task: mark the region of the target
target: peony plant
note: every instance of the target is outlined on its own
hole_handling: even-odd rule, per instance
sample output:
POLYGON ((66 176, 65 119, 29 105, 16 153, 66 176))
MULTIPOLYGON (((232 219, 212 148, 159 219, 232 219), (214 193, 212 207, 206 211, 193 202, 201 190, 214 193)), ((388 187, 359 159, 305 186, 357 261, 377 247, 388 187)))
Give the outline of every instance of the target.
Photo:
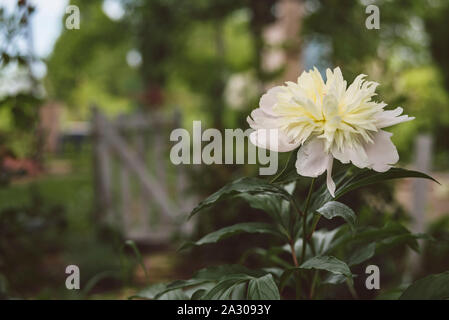
MULTIPOLYGON (((204 200, 191 212, 190 217, 226 199, 242 199, 252 207, 267 212, 272 223, 254 222, 240 223, 217 230, 196 241, 184 244, 182 249, 214 243, 241 233, 261 234, 278 239, 274 243, 284 243, 267 248, 255 248, 251 253, 263 256, 265 265, 258 269, 249 269, 241 265, 216 266, 200 270, 190 279, 152 286, 139 293, 138 297, 154 299, 278 299, 289 296, 292 291, 297 299, 311 299, 322 296, 324 286, 346 285, 353 296, 358 297, 353 285, 355 267, 362 264, 388 248, 404 244, 416 250, 418 246, 417 239, 423 235, 414 235, 399 223, 390 223, 381 228, 358 225, 357 215, 351 208, 336 200, 353 190, 386 180, 411 177, 435 180, 424 173, 393 167, 399 159, 398 153, 391 139, 392 134, 382 129, 414 118, 402 114, 402 107, 385 111, 386 103, 373 100, 378 83, 365 80, 366 75, 359 75, 348 87, 340 69, 326 70, 326 82, 317 69, 302 73, 297 82, 288 82, 283 86, 274 87, 261 97, 259 107, 251 112, 247 120, 254 132, 250 136, 251 142, 257 146, 279 152, 290 152, 290 156, 284 168, 276 176, 269 179, 246 177, 233 181, 204 200), (295 193, 296 182, 300 179, 311 179, 306 199, 298 199, 295 193), (320 219, 329 219, 341 218, 344 224, 332 230, 317 229, 320 219), (333 163, 335 159, 346 165, 345 169, 332 175, 333 163), (268 141, 268 130, 277 130, 277 141, 268 141), (326 171, 325 180, 319 177, 326 171)), ((412 298, 440 295, 439 298, 449 297, 449 288, 436 294, 424 279, 405 290, 401 297, 412 298)), ((449 273, 429 277, 428 282, 437 281, 449 284, 449 273)))

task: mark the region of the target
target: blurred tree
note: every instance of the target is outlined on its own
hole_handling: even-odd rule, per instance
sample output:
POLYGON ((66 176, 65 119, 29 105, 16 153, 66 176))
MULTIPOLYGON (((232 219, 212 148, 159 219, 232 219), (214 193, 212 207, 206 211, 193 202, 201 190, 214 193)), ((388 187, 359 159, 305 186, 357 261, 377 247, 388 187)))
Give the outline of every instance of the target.
POLYGON ((373 59, 389 60, 393 53, 397 52, 398 47, 408 47, 409 54, 422 49, 423 43, 415 43, 416 39, 407 32, 414 17, 420 17, 426 5, 421 1, 394 1, 380 0, 375 2, 380 11, 380 29, 366 29, 365 22, 369 15, 365 13, 368 1, 338 0, 306 0, 306 15, 303 33, 307 41, 318 39, 330 44, 329 58, 333 66, 343 67, 346 75, 353 77, 365 71, 367 63, 373 59))
POLYGON ((129 102, 122 100, 138 93, 140 82, 135 71, 127 63, 127 54, 132 48, 132 42, 127 35, 127 24, 121 21, 113 21, 102 11, 102 1, 74 0, 70 2, 80 8, 81 16, 81 28, 77 30, 70 30, 64 29, 57 41, 47 63, 48 67, 48 73, 45 83, 50 98, 63 101, 72 108, 72 116, 79 119, 85 119, 88 115, 88 103, 97 102, 101 108, 114 112, 129 110, 129 102), (97 92, 87 97, 82 92, 97 92))
POLYGON ((430 37, 430 46, 431 52, 444 77, 446 89, 449 90, 449 41, 448 43, 449 35, 449 25, 447 22, 449 15, 449 2, 445 1, 432 1, 433 6, 430 6, 430 9, 426 11, 425 22, 426 29, 430 37))
POLYGON ((6 4, 0 6, 0 77, 5 78, 8 86, 4 92, 0 92, 0 109, 4 120, 1 124, 0 145, 0 162, 5 152, 20 156, 31 155, 37 160, 39 160, 41 136, 33 130, 37 119, 38 108, 41 103, 39 85, 32 71, 32 64, 39 60, 34 54, 30 18, 36 9, 28 0, 18 0, 11 10, 7 10, 6 4), (27 142, 25 148, 18 147, 17 139, 27 142), (27 135, 32 135, 34 139, 28 139, 27 135))

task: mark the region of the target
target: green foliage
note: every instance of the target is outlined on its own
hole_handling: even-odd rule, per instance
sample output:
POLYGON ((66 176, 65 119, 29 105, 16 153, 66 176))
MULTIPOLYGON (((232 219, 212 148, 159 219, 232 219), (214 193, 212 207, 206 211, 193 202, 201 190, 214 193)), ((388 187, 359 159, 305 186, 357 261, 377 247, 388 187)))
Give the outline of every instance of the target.
POLYGON ((318 213, 323 216, 327 219, 332 219, 335 217, 340 217, 344 219, 353 229, 356 222, 356 216, 353 210, 347 206, 341 203, 334 201, 330 201, 317 210, 318 213))
POLYGON ((324 270, 339 275, 344 275, 347 277, 352 277, 352 274, 347 264, 340 260, 332 256, 317 256, 312 258, 301 264, 299 268, 306 269, 311 269, 324 270))
POLYGON ((401 300, 445 300, 449 299, 449 271, 443 273, 434 275, 430 275, 424 278, 417 281, 408 287, 400 297, 401 300))
POLYGON ((5 288, 7 282, 10 286, 9 290, 11 295, 16 295, 22 291, 31 282, 36 289, 39 285, 44 285, 46 281, 54 281, 51 276, 43 272, 35 267, 43 264, 45 256, 58 249, 61 245, 57 240, 66 229, 66 219, 64 208, 57 205, 53 206, 49 206, 44 203, 41 195, 35 190, 31 190, 32 200, 29 205, 14 206, 3 208, 0 212, 0 274, 3 274, 1 281, 1 286, 5 288))
POLYGON ((279 300, 280 298, 279 292, 276 283, 275 283, 271 274, 268 274, 262 277, 250 280, 248 287, 248 298, 251 300, 279 300))
POLYGON ((206 235, 202 238, 196 242, 188 243, 182 246, 182 249, 187 248, 191 246, 198 246, 206 244, 215 243, 219 241, 223 240, 229 237, 243 233, 254 233, 269 234, 277 236, 283 238, 282 234, 279 233, 272 225, 264 223, 256 223, 242 223, 236 224, 232 226, 226 227, 206 235))
POLYGON ((201 210, 211 206, 217 202, 236 195, 243 193, 252 195, 255 194, 264 194, 272 196, 277 196, 289 201, 292 199, 289 193, 283 189, 277 186, 264 181, 264 180, 256 178, 241 178, 227 185, 210 196, 198 204, 191 212, 190 217, 194 215, 201 210))
POLYGON ((89 107, 92 103, 96 103, 108 113, 113 114, 130 110, 132 105, 129 98, 130 94, 136 94, 141 86, 137 72, 127 65, 126 58, 127 52, 133 48, 132 40, 123 33, 128 29, 125 23, 120 21, 113 21, 106 16, 102 9, 102 2, 95 2, 79 0, 70 2, 80 8, 82 23, 82 27, 76 31, 64 29, 59 37, 47 62, 48 71, 45 81, 46 88, 51 99, 62 101, 69 106, 68 118, 72 120, 86 120, 90 115, 89 107))
POLYGON ((187 297, 191 299, 214 300, 231 299, 260 299, 277 300, 280 298, 278 289, 272 275, 266 272, 251 270, 239 265, 224 265, 218 267, 206 268, 199 271, 189 280, 177 281, 167 284, 155 284, 141 291, 131 298, 154 299, 184 299, 187 297), (180 289, 187 289, 183 291, 180 289))
MULTIPOLYGON (((286 168, 270 182, 256 178, 243 178, 233 181, 204 200, 192 211, 191 216, 222 201, 237 198, 245 200, 252 207, 266 212, 271 219, 271 223, 253 222, 240 223, 220 229, 206 235, 198 241, 185 244, 182 248, 217 243, 229 237, 244 233, 253 233, 277 235, 283 246, 272 245, 267 248, 253 248, 242 258, 243 263, 252 254, 264 258, 257 269, 248 269, 243 266, 222 266, 200 270, 190 279, 163 285, 152 286, 139 293, 136 297, 151 299, 176 298, 203 299, 278 299, 294 290, 297 298, 305 297, 314 298, 316 294, 322 297, 330 296, 330 292, 325 285, 332 285, 335 289, 345 283, 353 296, 357 295, 354 282, 361 275, 359 265, 397 248, 409 247, 418 251, 418 239, 428 237, 418 234, 413 234, 399 223, 390 222, 381 227, 356 225, 356 213, 347 206, 332 199, 324 186, 313 190, 313 183, 308 197, 303 206, 296 206, 295 183, 284 185, 279 181, 298 180, 300 177, 289 172, 289 160, 286 168), (316 230, 320 216, 330 220, 338 216, 346 223, 329 231, 323 228, 316 230)), ((435 180, 427 175, 416 171, 394 168, 381 174, 370 170, 344 170, 335 175, 337 185, 336 198, 368 185, 388 180, 410 177, 415 177, 435 180)), ((438 285, 445 279, 437 278, 438 285)))

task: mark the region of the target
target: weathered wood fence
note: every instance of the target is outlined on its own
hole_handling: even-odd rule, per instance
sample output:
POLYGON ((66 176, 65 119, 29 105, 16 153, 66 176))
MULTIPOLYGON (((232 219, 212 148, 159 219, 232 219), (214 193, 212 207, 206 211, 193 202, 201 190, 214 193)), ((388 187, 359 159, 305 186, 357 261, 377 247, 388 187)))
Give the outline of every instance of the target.
POLYGON ((137 113, 129 115, 123 115, 112 121, 108 119, 97 108, 93 108, 92 131, 93 137, 95 181, 95 191, 97 207, 97 223, 105 223, 119 229, 125 238, 148 243, 163 243, 169 241, 173 234, 179 232, 189 232, 193 226, 185 220, 194 203, 194 199, 187 196, 185 174, 182 166, 174 166, 169 159, 169 150, 170 146, 169 135, 171 130, 180 126, 180 117, 179 112, 170 118, 156 112, 148 113, 137 113))

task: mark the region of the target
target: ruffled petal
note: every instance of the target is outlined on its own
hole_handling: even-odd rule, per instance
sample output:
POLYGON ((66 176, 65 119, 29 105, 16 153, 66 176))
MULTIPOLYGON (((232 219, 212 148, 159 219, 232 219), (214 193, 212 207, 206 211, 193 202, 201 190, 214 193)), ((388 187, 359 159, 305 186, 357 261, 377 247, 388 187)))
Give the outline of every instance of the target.
POLYGON ((369 167, 376 171, 380 172, 384 172, 390 169, 392 165, 396 163, 399 159, 399 155, 395 146, 391 140, 392 133, 380 130, 373 137, 373 143, 367 144, 365 147, 366 153, 368 157, 370 163, 369 167))
POLYGON ((297 160, 295 164, 298 174, 309 177, 316 177, 322 174, 328 168, 330 155, 325 152, 325 147, 323 139, 314 138, 305 143, 298 151, 297 160))
POLYGON ((336 187, 335 183, 332 178, 332 177, 333 157, 331 156, 328 157, 327 172, 327 176, 326 180, 327 188, 332 197, 335 198, 335 193, 336 187))
POLYGON ((339 150, 336 148, 332 150, 332 154, 334 158, 345 164, 351 162, 359 168, 365 168, 370 166, 370 161, 366 152, 363 146, 361 145, 355 147, 347 147, 342 150, 339 150))
POLYGON ((279 86, 275 86, 267 91, 261 98, 259 102, 259 105, 261 109, 262 110, 269 115, 274 116, 276 116, 276 113, 274 113, 273 108, 276 105, 277 101, 277 94, 283 91, 283 87, 279 86))
POLYGON ((403 113, 403 109, 400 107, 395 108, 397 109, 391 110, 383 111, 377 115, 376 120, 376 127, 378 128, 382 128, 391 126, 400 123, 408 121, 415 119, 414 117, 410 117, 406 115, 400 115, 403 113))
POLYGON ((251 133, 249 137, 250 141, 255 145, 262 148, 277 152, 288 152, 293 150, 297 148, 300 144, 299 142, 295 142, 290 140, 286 134, 282 131, 278 129, 258 129, 251 133))

